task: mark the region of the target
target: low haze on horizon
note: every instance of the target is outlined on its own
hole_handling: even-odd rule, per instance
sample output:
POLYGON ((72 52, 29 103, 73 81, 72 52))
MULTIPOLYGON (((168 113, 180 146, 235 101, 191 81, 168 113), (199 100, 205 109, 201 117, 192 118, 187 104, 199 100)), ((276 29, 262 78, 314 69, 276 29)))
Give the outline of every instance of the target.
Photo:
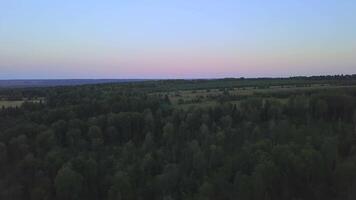
POLYGON ((141 1, 134 0, 128 1, 56 0, 52 1, 38 0, 31 1, 20 0, 2 1, 0 5, 0 79, 105 78, 137 79, 196 78, 247 77, 283 77, 305 75, 356 74, 356 1, 306 0, 237 1, 227 0, 165 1, 161 0, 141 1))

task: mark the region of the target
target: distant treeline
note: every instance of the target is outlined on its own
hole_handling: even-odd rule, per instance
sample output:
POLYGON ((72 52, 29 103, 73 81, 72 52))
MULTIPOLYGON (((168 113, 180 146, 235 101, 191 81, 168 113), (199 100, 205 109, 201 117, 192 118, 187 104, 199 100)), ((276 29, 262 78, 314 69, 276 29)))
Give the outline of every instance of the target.
POLYGON ((168 80, 148 81, 143 84, 138 84, 138 86, 145 87, 151 87, 152 90, 159 91, 186 90, 211 89, 229 88, 250 87, 257 87, 280 86, 289 86, 287 85, 305 86, 315 84, 345 85, 356 85, 356 75, 335 75, 333 76, 301 76, 285 78, 243 78, 245 77, 237 78, 211 79, 199 79, 185 80, 181 79, 173 80, 168 80))
POLYGON ((64 86, 82 85, 93 84, 114 83, 136 82, 145 80, 143 79, 50 79, 46 80, 42 79, 35 80, 37 79, 30 79, 28 80, 0 80, 0 88, 18 88, 39 87, 43 87, 64 86))

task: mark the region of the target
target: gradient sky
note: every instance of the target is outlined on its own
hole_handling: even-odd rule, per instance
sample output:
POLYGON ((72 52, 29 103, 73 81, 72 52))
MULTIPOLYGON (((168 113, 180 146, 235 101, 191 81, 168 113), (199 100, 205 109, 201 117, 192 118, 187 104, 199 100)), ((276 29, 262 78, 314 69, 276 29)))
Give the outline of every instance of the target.
POLYGON ((99 0, 0 0, 0 79, 47 78, 199 78, 281 76, 339 74, 347 74, 356 73, 356 1, 352 0, 240 0, 99 0))

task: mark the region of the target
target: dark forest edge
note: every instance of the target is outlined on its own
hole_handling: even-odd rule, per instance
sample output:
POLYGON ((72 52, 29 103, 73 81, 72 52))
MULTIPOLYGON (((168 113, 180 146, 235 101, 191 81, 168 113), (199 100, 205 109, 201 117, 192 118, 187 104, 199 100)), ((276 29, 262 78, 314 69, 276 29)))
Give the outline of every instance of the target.
POLYGON ((283 78, 191 80, 151 80, 140 82, 95 84, 76 86, 32 88, 9 88, 0 90, 0 101, 24 101, 20 106, 0 106, 0 199, 111 199, 159 199, 170 200, 186 199, 257 200, 264 199, 333 200, 356 199, 356 75, 324 76, 283 78))

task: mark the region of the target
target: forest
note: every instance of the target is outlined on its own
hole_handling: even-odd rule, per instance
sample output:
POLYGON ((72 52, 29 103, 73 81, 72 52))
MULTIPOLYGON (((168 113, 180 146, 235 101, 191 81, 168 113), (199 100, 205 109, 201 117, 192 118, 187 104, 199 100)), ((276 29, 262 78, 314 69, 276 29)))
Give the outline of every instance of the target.
POLYGON ((0 95, 0 199, 27 200, 96 200, 100 199, 117 200, 261 200, 356 200, 356 75, 341 75, 335 76, 249 79, 245 78, 210 80, 151 80, 137 82, 32 88, 0 88, 0 95), (10 106, 1 102, 14 100, 22 103, 10 106))

